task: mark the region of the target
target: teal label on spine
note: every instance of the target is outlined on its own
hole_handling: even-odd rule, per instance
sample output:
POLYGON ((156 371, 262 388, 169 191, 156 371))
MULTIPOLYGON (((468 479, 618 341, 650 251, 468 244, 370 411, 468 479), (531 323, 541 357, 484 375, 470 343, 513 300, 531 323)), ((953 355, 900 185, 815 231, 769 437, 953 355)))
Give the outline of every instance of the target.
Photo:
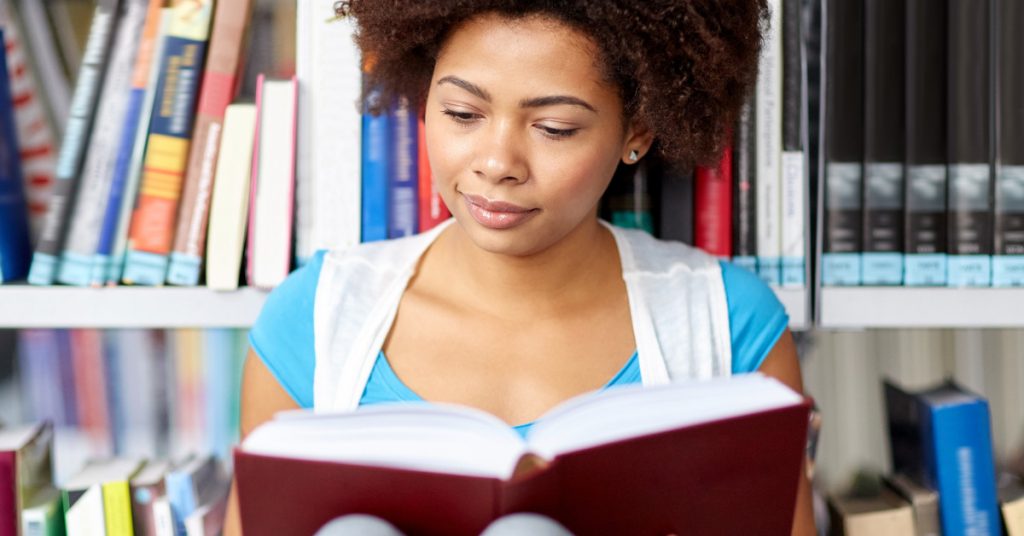
POLYGON ((904 285, 909 286, 945 286, 947 282, 947 254, 907 254, 905 258, 904 285))
POLYGON ((195 286, 199 284, 201 264, 201 259, 194 256, 178 253, 172 253, 166 281, 171 284, 183 286, 195 286))
POLYGON ((753 274, 757 274, 757 258, 752 256, 737 256, 730 261, 737 266, 744 268, 753 274))
POLYGON ((33 257, 28 278, 29 283, 35 285, 42 285, 44 286, 53 284, 56 275, 58 260, 56 256, 39 252, 35 252, 33 257))
POLYGON ((859 286, 861 283, 861 261, 859 253, 839 253, 837 254, 824 254, 822 261, 823 265, 822 270, 822 283, 826 286, 859 286))
POLYGON ((867 285, 901 285, 903 280, 903 263, 904 259, 902 253, 862 253, 862 284, 867 285))
POLYGON ((948 287, 962 287, 966 286, 977 287, 986 287, 991 286, 992 279, 991 266, 992 257, 987 255, 950 255, 948 261, 948 287))
POLYGON ((88 286, 90 282, 90 276, 93 263, 93 256, 66 251, 62 256, 58 273, 57 280, 61 283, 78 286, 88 286))
POLYGON ((107 276, 110 266, 110 256, 103 254, 96 254, 93 259, 93 263, 90 273, 90 279, 92 284, 98 286, 103 285, 108 281, 107 276))
POLYGON ((992 285, 998 287, 1017 287, 1024 286, 1024 255, 997 255, 992 258, 992 285))
POLYGON ((166 256, 133 250, 127 253, 123 278, 124 282, 129 284, 151 286, 162 286, 167 272, 168 261, 166 256))
POLYGON ((784 257, 782 260, 782 285, 788 287, 802 287, 806 285, 806 275, 805 262, 803 257, 784 257))
POLYGON ((767 284, 776 286, 781 285, 782 280, 781 269, 781 259, 772 257, 758 257, 757 263, 758 265, 758 274, 761 280, 767 284))

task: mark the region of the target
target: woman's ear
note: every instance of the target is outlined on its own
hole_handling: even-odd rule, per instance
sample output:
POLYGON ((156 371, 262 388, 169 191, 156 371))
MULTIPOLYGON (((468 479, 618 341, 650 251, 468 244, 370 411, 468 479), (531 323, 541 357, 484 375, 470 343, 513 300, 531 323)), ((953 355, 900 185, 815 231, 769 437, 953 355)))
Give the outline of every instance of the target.
POLYGON ((635 164, 649 152, 654 140, 654 134, 646 123, 637 119, 632 119, 629 123, 626 133, 621 160, 627 164, 635 164))

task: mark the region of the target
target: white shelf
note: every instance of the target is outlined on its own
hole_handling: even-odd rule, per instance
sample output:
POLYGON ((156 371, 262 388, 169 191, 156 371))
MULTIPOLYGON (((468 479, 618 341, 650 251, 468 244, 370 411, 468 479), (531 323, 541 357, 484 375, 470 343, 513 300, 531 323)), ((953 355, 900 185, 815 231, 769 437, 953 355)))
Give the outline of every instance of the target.
POLYGON ((953 288, 863 287, 826 287, 821 290, 820 311, 820 326, 826 328, 997 328, 1024 327, 1024 288, 953 288))
POLYGON ((790 318, 789 325, 792 330, 805 330, 812 327, 807 289, 803 288, 773 288, 776 295, 784 306, 790 318))
POLYGON ((108 288, 38 287, 23 285, 0 286, 0 328, 204 328, 208 327, 247 328, 254 324, 268 292, 247 288, 232 292, 216 292, 203 287, 112 287, 108 288))

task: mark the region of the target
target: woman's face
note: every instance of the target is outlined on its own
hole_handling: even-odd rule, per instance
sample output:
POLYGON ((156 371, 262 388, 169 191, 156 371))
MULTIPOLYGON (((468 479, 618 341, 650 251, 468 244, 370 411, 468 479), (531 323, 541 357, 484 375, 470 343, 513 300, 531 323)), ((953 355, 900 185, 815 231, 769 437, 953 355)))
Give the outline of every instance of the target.
POLYGON ((597 65, 598 49, 587 37, 550 19, 535 17, 512 21, 491 15, 473 19, 452 32, 437 60, 426 104, 426 142, 434 181, 445 203, 473 242, 486 251, 522 257, 544 251, 596 217, 596 206, 619 162, 634 148, 643 154, 650 145, 649 135, 623 125, 622 102, 615 89, 603 80, 597 65))

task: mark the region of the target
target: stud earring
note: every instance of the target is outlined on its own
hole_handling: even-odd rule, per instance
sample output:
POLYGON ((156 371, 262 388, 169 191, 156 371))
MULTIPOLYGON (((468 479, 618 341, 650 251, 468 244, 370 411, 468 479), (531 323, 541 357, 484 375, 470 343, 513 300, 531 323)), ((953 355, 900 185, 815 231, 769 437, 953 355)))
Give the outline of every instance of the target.
POLYGON ((638 160, 639 156, 638 152, 635 150, 631 150, 629 154, 629 159, 631 162, 635 162, 638 160))

